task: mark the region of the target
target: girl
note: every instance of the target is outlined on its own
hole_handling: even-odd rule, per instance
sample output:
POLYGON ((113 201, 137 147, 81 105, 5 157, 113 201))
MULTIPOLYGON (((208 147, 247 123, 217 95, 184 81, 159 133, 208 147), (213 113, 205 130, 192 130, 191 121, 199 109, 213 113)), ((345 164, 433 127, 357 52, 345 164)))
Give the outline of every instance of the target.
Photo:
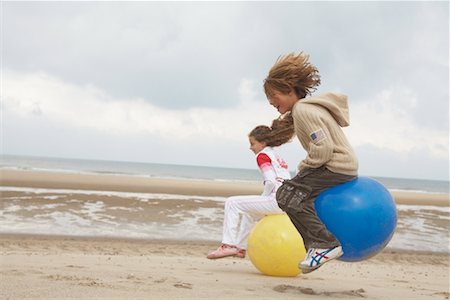
POLYGON ((284 120, 281 118, 273 121, 271 128, 266 126, 258 126, 251 131, 249 135, 250 148, 256 155, 256 161, 261 171, 264 178, 264 190, 261 196, 236 196, 228 198, 225 203, 222 243, 218 249, 206 255, 208 259, 216 259, 230 256, 234 256, 244 258, 247 246, 247 238, 251 229, 257 221, 267 214, 279 214, 283 213, 277 204, 275 197, 276 191, 284 179, 290 179, 287 163, 271 148, 285 143, 293 136, 289 130, 285 130, 284 120))
POLYGON ((273 66, 264 82, 264 90, 269 101, 281 114, 285 114, 286 128, 290 129, 292 134, 296 134, 300 142, 307 153, 306 158, 299 163, 297 175, 281 187, 277 194, 277 200, 281 209, 285 211, 302 237, 307 251, 306 258, 298 264, 303 273, 308 273, 318 268, 328 261, 340 257, 343 253, 340 243, 327 229, 318 217, 315 210, 314 202, 319 193, 331 187, 354 179, 357 175, 358 163, 354 152, 341 128, 349 125, 349 117, 347 99, 345 95, 334 93, 327 93, 313 97, 305 98, 312 93, 320 83, 320 77, 317 68, 308 62, 309 56, 302 52, 298 54, 293 53, 280 57, 273 66), (295 184, 295 195, 290 191, 295 184), (291 181, 291 188, 287 188, 291 181))

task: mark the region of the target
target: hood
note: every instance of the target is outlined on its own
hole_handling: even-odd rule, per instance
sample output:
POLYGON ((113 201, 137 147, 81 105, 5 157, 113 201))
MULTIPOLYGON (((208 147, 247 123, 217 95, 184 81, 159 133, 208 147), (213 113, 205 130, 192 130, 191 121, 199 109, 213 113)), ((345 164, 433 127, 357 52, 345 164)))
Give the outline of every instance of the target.
POLYGON ((300 100, 301 103, 318 105, 323 107, 327 109, 342 128, 343 127, 349 126, 349 112, 348 105, 347 96, 342 94, 336 93, 325 93, 320 95, 312 97, 305 98, 300 100))

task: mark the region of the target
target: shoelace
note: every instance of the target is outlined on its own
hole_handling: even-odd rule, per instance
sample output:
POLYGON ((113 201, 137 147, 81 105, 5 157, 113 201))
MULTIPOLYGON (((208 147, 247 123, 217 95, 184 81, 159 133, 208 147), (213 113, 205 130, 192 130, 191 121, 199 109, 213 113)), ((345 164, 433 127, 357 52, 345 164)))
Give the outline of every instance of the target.
POLYGON ((324 251, 320 252, 318 252, 316 251, 314 255, 311 258, 310 267, 312 267, 314 262, 316 263, 316 266, 320 265, 321 260, 324 259, 329 259, 327 258, 329 257, 325 256, 335 248, 331 248, 324 251))

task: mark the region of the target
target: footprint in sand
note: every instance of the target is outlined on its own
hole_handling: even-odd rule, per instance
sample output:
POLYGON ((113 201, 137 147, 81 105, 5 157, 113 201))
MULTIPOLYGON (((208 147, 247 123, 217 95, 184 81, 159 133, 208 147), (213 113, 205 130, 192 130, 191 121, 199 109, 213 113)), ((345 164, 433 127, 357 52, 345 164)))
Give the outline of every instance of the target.
POLYGON ((72 265, 66 265, 67 268, 86 268, 84 266, 72 265))
POLYGON ((70 276, 64 275, 55 274, 51 275, 48 275, 43 278, 49 279, 55 281, 63 281, 70 282, 77 285, 84 286, 91 286, 89 287, 95 286, 99 286, 106 287, 108 286, 104 284, 98 279, 87 277, 70 276))
POLYGON ((331 297, 337 297, 346 298, 351 297, 366 298, 365 291, 364 289, 351 290, 339 291, 317 291, 310 288, 306 288, 298 286, 284 285, 278 285, 272 289, 276 291, 282 293, 298 293, 310 295, 315 295, 331 297))
POLYGON ((167 281, 169 279, 167 278, 163 277, 165 278, 161 278, 153 281, 155 282, 153 283, 163 283, 167 281))
POLYGON ((8 275, 21 276, 26 274, 15 269, 11 269, 13 270, 9 270, 1 271, 0 273, 6 275, 8 275))
POLYGON ((437 292, 432 295, 435 295, 442 296, 446 299, 449 299, 450 297, 450 293, 448 292, 437 292))
POLYGON ((165 277, 152 281, 155 283, 160 283, 158 284, 165 283, 172 284, 173 286, 177 288, 192 289, 193 287, 194 286, 190 283, 183 282, 178 279, 173 277, 172 278, 166 277, 165 277))
POLYGON ((183 282, 181 283, 177 283, 173 285, 173 286, 177 288, 192 289, 192 284, 188 283, 183 283, 183 282))

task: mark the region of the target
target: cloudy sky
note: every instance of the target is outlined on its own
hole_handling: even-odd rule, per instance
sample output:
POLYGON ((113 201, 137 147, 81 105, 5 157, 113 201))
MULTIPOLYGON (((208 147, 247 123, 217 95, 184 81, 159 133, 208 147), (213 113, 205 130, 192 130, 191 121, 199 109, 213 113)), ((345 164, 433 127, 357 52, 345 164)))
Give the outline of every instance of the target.
MULTIPOLYGON (((449 4, 445 2, 103 2, 2 2, 2 153, 7 154, 247 168, 256 168, 253 155, 248 148, 247 133, 257 125, 268 124, 279 115, 268 103, 262 89, 262 82, 278 56, 291 52, 305 51, 321 73, 322 85, 316 92, 334 91, 348 94, 350 107, 351 126, 345 130, 359 157, 361 175, 449 180, 449 4)), ((279 149, 293 170, 306 153, 295 139, 279 149)))

